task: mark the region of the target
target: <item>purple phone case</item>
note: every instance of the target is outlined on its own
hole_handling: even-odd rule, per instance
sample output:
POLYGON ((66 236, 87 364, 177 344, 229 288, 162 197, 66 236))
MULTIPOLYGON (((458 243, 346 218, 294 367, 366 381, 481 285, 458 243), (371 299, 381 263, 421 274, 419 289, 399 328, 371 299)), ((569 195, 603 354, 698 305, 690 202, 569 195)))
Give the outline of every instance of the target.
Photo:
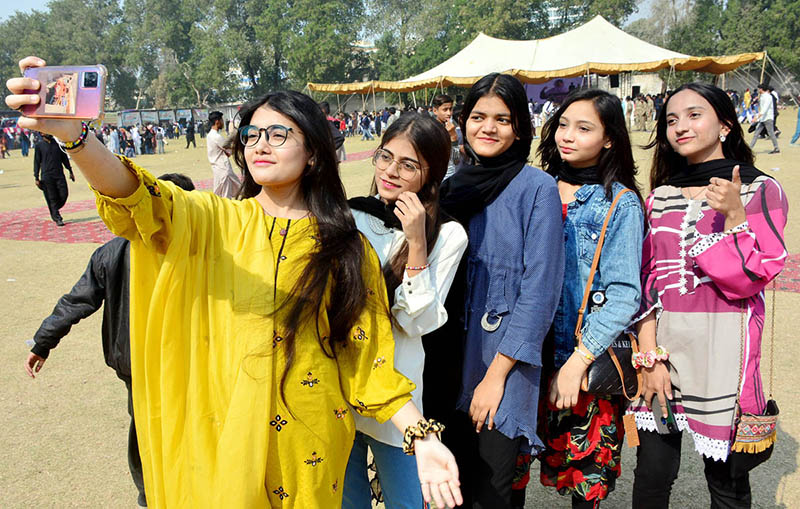
POLYGON ((25 90, 29 94, 38 94, 40 98, 39 104, 23 106, 21 110, 26 117, 53 118, 72 118, 88 120, 98 119, 102 117, 104 113, 105 90, 107 73, 106 68, 102 65, 90 65, 88 66, 69 66, 35 67, 26 69, 23 76, 38 80, 41 85, 39 91, 31 90, 25 90), (83 88, 84 72, 98 72, 98 82, 96 88, 83 88))

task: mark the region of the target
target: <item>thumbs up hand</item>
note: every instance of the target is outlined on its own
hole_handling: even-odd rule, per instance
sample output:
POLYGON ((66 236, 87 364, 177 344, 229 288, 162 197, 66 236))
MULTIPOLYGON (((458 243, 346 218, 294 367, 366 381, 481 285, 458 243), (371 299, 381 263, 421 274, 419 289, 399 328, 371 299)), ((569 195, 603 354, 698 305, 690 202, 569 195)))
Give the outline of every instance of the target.
POLYGON ((742 184, 740 176, 739 166, 738 165, 733 168, 731 181, 716 177, 711 178, 705 197, 707 202, 712 209, 725 216, 725 231, 742 223, 746 220, 746 213, 741 198, 741 188, 742 184))

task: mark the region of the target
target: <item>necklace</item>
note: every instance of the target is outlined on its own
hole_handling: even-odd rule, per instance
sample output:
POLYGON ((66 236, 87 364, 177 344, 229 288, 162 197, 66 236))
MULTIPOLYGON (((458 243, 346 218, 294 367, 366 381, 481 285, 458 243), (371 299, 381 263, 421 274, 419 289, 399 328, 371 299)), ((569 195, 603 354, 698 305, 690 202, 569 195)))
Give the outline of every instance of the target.
POLYGON ((694 201, 702 194, 707 190, 707 186, 702 186, 701 189, 694 194, 689 193, 687 187, 687 193, 683 195, 689 200, 694 201), (686 194, 690 194, 687 197, 686 194))

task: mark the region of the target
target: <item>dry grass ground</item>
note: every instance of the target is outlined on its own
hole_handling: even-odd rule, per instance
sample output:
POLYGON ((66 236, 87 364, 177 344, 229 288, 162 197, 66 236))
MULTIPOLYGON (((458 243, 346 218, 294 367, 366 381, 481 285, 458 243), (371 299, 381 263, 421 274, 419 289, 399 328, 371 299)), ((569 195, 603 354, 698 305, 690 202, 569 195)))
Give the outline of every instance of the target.
MULTIPOLYGON (((100 341, 100 313, 78 324, 51 355, 36 380, 28 379, 22 366, 29 350, 24 341, 30 338, 60 296, 68 290, 80 276, 95 245, 0 240, 0 437, 0 507, 135 507, 135 490, 129 477, 125 455, 128 423, 124 385, 104 363, 100 341)), ((780 437, 773 459, 752 473, 755 507, 796 507, 800 498, 800 476, 798 472, 800 429, 800 405, 797 400, 800 377, 793 360, 800 357, 800 344, 791 341, 794 312, 800 305, 800 294, 779 293, 776 338, 776 374, 775 395, 782 407, 780 437)), ((800 149, 788 146, 788 135, 794 132, 795 111, 786 111, 780 118, 782 154, 768 156, 769 142, 759 141, 757 166, 776 175, 785 188, 791 202, 790 224, 785 235, 790 252, 800 252, 800 216, 796 212, 800 203, 800 149)), ((0 161, 0 212, 44 206, 42 195, 33 185, 32 158, 24 159, 14 150, 12 158, 0 161)), ((205 158, 204 142, 198 139, 198 149, 183 149, 183 143, 172 141, 165 155, 144 156, 136 160, 155 174, 180 171, 199 181, 212 177, 205 158)), ((709 506, 700 459, 685 440, 682 471, 674 490, 673 507, 685 508, 709 506)), ((368 160, 342 164, 341 174, 351 196, 362 194, 369 190, 371 167, 368 160)), ((634 457, 628 450, 623 457, 624 472, 616 491, 603 507, 629 507, 634 457)), ((527 507, 569 507, 569 501, 537 485, 538 468, 534 466, 527 507)), ((70 184, 70 202, 92 198, 91 193, 79 173, 77 184, 70 184)), ((377 143, 347 139, 347 152, 354 153, 373 148, 377 143)), ((93 211, 64 215, 67 221, 97 217, 93 211)), ((648 168, 649 154, 636 149, 637 160, 642 168, 648 168)), ((634 143, 642 144, 646 137, 644 133, 633 133, 634 143)))

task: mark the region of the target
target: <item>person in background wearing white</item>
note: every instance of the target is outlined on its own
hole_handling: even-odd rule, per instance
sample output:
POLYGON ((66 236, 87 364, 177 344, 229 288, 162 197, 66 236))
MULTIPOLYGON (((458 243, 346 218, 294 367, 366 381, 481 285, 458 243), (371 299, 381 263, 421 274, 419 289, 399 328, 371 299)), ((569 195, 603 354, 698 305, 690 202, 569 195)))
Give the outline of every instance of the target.
POLYGON ((776 154, 780 152, 777 141, 774 123, 775 117, 774 98, 768 89, 768 85, 763 83, 758 86, 759 94, 758 104, 759 110, 755 118, 758 123, 750 143, 750 148, 752 149, 765 128, 774 148, 768 154, 776 154))
POLYGON ((234 171, 228 158, 231 153, 229 149, 223 148, 226 143, 226 138, 220 132, 225 126, 222 112, 217 111, 209 113, 209 119, 210 129, 207 138, 207 151, 208 159, 212 167, 213 177, 213 191, 216 195, 227 198, 232 198, 237 195, 241 187, 241 181, 234 171))
POLYGON ((142 140, 138 125, 132 128, 131 131, 133 141, 136 155, 141 155, 141 144, 142 140))

